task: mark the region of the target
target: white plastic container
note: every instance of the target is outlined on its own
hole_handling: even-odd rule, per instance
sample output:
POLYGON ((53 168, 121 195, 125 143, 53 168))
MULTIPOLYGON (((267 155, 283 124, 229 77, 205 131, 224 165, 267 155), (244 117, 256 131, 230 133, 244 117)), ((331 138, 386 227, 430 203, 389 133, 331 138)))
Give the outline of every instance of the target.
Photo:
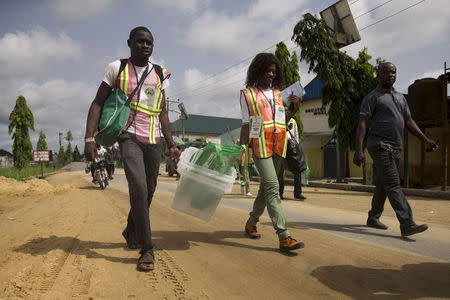
POLYGON ((190 158, 200 150, 192 147, 184 150, 180 158, 178 170, 181 176, 175 195, 172 206, 175 209, 206 221, 209 221, 214 213, 224 193, 231 191, 236 175, 234 168, 230 175, 225 175, 204 167, 189 162, 190 158))

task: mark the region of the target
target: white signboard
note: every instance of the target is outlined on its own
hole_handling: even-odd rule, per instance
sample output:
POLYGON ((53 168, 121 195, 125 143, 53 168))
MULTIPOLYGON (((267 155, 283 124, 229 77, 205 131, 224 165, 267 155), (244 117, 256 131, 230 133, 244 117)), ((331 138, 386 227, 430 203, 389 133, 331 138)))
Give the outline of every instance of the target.
POLYGON ((45 150, 47 151, 33 151, 33 161, 36 162, 49 162, 50 160, 50 156, 49 151, 45 150))

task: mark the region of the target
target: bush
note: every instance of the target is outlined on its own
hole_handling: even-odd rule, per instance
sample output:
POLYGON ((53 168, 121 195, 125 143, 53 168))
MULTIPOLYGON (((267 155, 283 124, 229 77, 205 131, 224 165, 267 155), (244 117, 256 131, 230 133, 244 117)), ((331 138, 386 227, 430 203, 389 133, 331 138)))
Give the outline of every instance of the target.
MULTIPOLYGON (((0 176, 11 178, 18 180, 24 180, 30 177, 36 176, 40 176, 41 174, 41 166, 39 165, 30 165, 32 166, 25 167, 21 169, 13 168, 0 168, 0 176)), ((55 169, 44 165, 43 170, 44 174, 49 174, 47 173, 55 172, 55 169)))

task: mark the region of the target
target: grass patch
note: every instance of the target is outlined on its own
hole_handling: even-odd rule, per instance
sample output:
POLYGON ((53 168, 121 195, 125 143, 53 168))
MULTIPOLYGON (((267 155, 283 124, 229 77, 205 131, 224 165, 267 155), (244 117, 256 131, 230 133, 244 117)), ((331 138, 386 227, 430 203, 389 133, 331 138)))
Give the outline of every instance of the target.
MULTIPOLYGON (((39 165, 33 165, 22 169, 10 168, 0 168, 0 176, 4 176, 10 178, 12 178, 18 180, 23 180, 30 177, 35 176, 40 176, 41 174, 41 166, 39 165)), ((43 172, 44 174, 51 173, 56 171, 57 170, 51 167, 44 166, 43 168, 43 172)))

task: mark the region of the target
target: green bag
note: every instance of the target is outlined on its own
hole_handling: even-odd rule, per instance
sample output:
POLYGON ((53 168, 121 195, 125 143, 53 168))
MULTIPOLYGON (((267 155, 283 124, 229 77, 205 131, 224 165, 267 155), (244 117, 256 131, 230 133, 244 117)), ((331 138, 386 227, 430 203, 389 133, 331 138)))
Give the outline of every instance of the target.
MULTIPOLYGON (((95 137, 96 143, 107 147, 112 146, 117 140, 119 135, 125 130, 125 126, 129 118, 130 112, 130 104, 131 100, 135 94, 141 87, 146 77, 151 71, 149 72, 147 67, 142 76, 138 84, 128 98, 119 87, 115 86, 106 100, 103 106, 98 126, 98 131, 95 137)), ((128 59, 121 59, 121 64, 119 69, 118 76, 123 71, 127 64, 128 59)), ((161 67, 157 65, 153 65, 153 67, 160 78, 162 83, 162 71, 161 67)))

